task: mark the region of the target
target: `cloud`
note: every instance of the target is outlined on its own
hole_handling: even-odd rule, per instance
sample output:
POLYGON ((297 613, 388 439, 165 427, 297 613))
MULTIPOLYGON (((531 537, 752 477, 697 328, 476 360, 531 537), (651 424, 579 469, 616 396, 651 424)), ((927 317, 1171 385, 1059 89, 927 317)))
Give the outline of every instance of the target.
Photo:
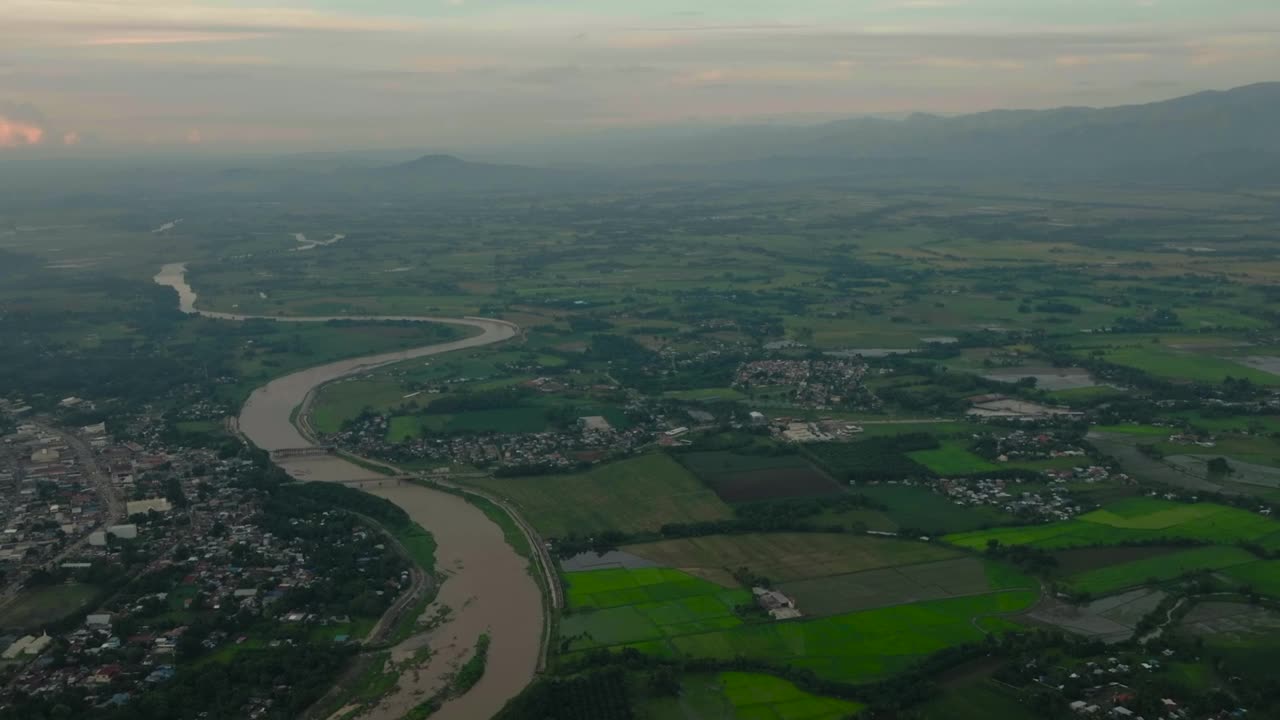
POLYGON ((81 138, 78 132, 74 131, 69 131, 63 134, 62 143, 65 146, 74 146, 80 144, 81 138))
POLYGON ((1126 53, 1104 53, 1089 55, 1061 55, 1054 60, 1059 67, 1078 67, 1102 64, 1119 63, 1145 62, 1152 59, 1152 54, 1140 52, 1128 52, 1126 53))
POLYGON ((186 135, 186 143, 194 145, 198 145, 203 143, 203 132, 199 129, 190 129, 186 135))
POLYGON ((10 148, 39 145, 43 142, 45 132, 43 128, 7 118, 0 114, 0 148, 10 148))
POLYGON ((274 37, 274 33, 258 32, 243 32, 237 33, 215 32, 169 31, 160 33, 154 32, 135 32, 104 36, 97 36, 86 39, 82 44, 88 46, 147 45, 159 45, 239 41, 274 37))
POLYGON ((47 123, 41 113, 31 105, 11 103, 0 101, 0 148, 12 148, 41 145, 47 133, 46 128, 47 123))

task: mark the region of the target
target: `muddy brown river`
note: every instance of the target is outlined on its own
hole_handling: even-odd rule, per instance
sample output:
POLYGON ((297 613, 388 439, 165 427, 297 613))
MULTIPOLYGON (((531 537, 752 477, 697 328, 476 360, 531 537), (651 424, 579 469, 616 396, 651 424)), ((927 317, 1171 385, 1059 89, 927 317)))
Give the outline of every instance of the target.
MULTIPOLYGON (((398 686, 363 717, 381 720, 398 719, 443 687, 455 668, 469 656, 481 634, 488 633, 491 639, 485 675, 469 693, 445 704, 432 720, 482 720, 493 716, 532 680, 537 666, 544 620, 541 595, 529 571, 529 564, 506 543, 500 528, 474 507, 458 497, 421 486, 397 482, 331 455, 281 461, 281 467, 300 480, 356 482, 363 491, 391 500, 433 534, 438 545, 437 566, 442 582, 437 599, 424 615, 433 616, 442 605, 450 608, 449 621, 432 631, 412 637, 392 650, 392 661, 405 663, 398 686), (416 650, 429 645, 431 658, 413 666, 416 650)), ((291 415, 317 387, 325 383, 386 364, 495 343, 514 337, 519 330, 512 324, 484 318, 345 316, 339 317, 268 317, 264 319, 293 322, 322 322, 333 319, 356 320, 404 320, 462 325, 479 330, 477 335, 447 343, 329 363, 278 378, 254 391, 239 415, 239 429, 257 446, 267 451, 314 446, 291 422, 291 415)), ((263 318, 253 316, 197 310, 197 296, 185 279, 185 263, 166 264, 154 280, 178 291, 182 311, 232 321, 263 318)))

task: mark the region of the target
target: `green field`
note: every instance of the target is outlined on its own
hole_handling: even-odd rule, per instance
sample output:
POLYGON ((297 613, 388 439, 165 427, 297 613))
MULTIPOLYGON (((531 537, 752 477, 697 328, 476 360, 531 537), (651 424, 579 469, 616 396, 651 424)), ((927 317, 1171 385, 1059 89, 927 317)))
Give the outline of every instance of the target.
POLYGON ((820 677, 847 682, 865 682, 905 670, 926 656, 950 646, 982 640, 985 633, 974 625, 975 618, 1012 613, 1028 608, 1037 598, 1034 591, 1015 590, 972 597, 953 598, 865 611, 814 620, 744 625, 720 631, 681 636, 635 646, 643 651, 669 655, 730 659, 738 656, 783 663, 815 671, 820 677))
POLYGON ((33 631, 45 624, 59 620, 80 610, 92 599, 99 590, 94 586, 75 583, 28 589, 21 592, 12 603, 0 611, 0 628, 18 630, 33 631))
POLYGON ((945 560, 959 556, 954 550, 932 544, 863 535, 811 533, 770 533, 766 534, 718 535, 625 546, 625 550, 662 566, 688 569, 733 571, 742 566, 777 583, 858 572, 866 570, 945 560))
POLYGON ((1005 589, 1036 589, 1036 581, 1010 567, 969 557, 890 567, 784 583, 778 587, 796 601, 797 607, 809 616, 828 616, 869 609, 951 597, 982 594, 1005 589))
POLYGON ((619 569, 566 573, 569 607, 559 627, 562 651, 573 653, 598 648, 630 647, 655 655, 729 659, 738 655, 807 667, 827 678, 853 682, 868 681, 906 668, 926 655, 951 645, 980 640, 986 633, 1017 628, 1001 617, 1029 607, 1037 598, 1034 582, 1009 568, 984 564, 971 558, 945 561, 957 567, 943 567, 936 563, 918 566, 918 583, 953 584, 949 591, 968 596, 913 602, 871 610, 782 622, 762 622, 758 614, 740 615, 734 607, 755 605, 749 591, 726 587, 680 571, 665 568, 619 569))
POLYGON ((1257 593, 1275 598, 1280 598, 1280 560, 1267 560, 1237 565, 1223 571, 1223 575, 1238 584, 1247 586, 1257 593))
POLYGON ((969 683, 925 704, 919 709, 921 720, 1037 720, 1041 717, 1021 701, 1012 690, 987 680, 969 683))
POLYGON ((744 622, 733 612, 736 606, 752 603, 751 592, 740 589, 730 589, 676 570, 661 568, 616 569, 569 573, 565 577, 570 611, 561 620, 560 633, 565 643, 562 648, 570 651, 649 641, 671 636, 737 626, 744 622))
POLYGON ((757 673, 727 672, 714 675, 696 674, 682 678, 680 697, 651 699, 640 708, 639 717, 645 720, 846 720, 865 708, 859 703, 813 695, 798 688, 787 680, 757 673))
POLYGON ((1127 346, 1104 351, 1104 359, 1112 363, 1132 367, 1158 377, 1180 380, 1188 380, 1209 383, 1220 383, 1227 378, 1246 379, 1260 385, 1280 385, 1280 377, 1245 365, 1204 353, 1191 353, 1155 345, 1144 344, 1139 346, 1127 346))
POLYGON ((629 532, 655 531, 667 523, 724 519, 731 516, 730 509, 687 470, 665 454, 654 453, 595 467, 578 474, 507 478, 490 478, 474 481, 477 485, 509 499, 542 534, 551 537, 562 537, 574 532, 581 534, 609 530, 629 532))
POLYGON ((1074 575, 1067 578, 1064 583, 1076 592, 1085 592, 1095 595, 1104 595, 1133 587, 1176 579, 1188 573, 1205 570, 1217 570, 1256 563, 1256 557, 1242 549, 1234 547, 1211 546, 1188 550, 1157 557, 1121 563, 1074 575))
POLYGON ((673 399, 700 402, 725 401, 740 401, 748 399, 740 391, 730 388, 704 388, 692 390, 671 391, 664 393, 664 397, 673 399))
POLYGON ((936 473, 943 476, 973 474, 1001 469, 1001 466, 977 456, 968 450, 965 442, 955 440, 946 441, 937 449, 912 452, 908 454, 910 458, 924 465, 936 473))
POLYGON ((958 546, 983 550, 991 539, 1007 545, 1029 545, 1046 550, 1053 550, 1141 541, 1190 540, 1229 545, 1241 541, 1256 543, 1267 549, 1280 549, 1280 525, 1269 518, 1243 510, 1209 503, 1182 504, 1147 498, 1132 498, 1107 505, 1103 509, 1083 515, 1073 520, 1041 525, 999 528, 948 535, 945 541, 958 546))
POLYGON ((958 532, 1010 522, 1011 517, 993 508, 962 506, 952 502, 944 496, 919 486, 880 484, 856 486, 853 491, 883 504, 888 508, 884 514, 899 527, 915 528, 930 532, 958 532))

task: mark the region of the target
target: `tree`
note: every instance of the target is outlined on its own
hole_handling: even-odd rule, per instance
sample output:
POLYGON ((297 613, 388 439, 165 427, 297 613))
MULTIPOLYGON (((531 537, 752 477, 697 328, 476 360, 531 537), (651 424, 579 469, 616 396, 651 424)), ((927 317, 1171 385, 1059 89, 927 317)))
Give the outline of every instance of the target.
POLYGON ((1210 474, 1215 475, 1226 475, 1235 471, 1225 457, 1217 457, 1208 461, 1207 467, 1210 474))

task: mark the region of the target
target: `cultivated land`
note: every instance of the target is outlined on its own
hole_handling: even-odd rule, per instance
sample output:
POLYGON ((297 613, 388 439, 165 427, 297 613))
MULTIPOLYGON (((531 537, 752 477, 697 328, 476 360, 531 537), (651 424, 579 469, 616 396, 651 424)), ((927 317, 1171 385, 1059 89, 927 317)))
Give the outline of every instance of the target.
POLYGON ((648 720, 686 720, 691 716, 698 718, 723 718, 727 720, 844 720, 858 714, 865 707, 858 703, 813 695, 782 679, 757 673, 728 672, 715 675, 690 675, 682 683, 680 699, 654 700, 642 707, 642 716, 648 720))
POLYGON ((485 479, 474 483, 512 501, 542 534, 552 537, 612 530, 629 532, 655 531, 666 523, 713 520, 730 517, 730 510, 717 496, 667 455, 655 453, 594 468, 579 474, 485 479))
POLYGON ((799 455, 769 456, 741 455, 729 452, 697 452, 680 454, 676 459, 689 469, 728 503, 747 502, 796 497, 817 497, 838 495, 845 491, 842 486, 799 455))
POLYGON ((1280 524, 1264 516, 1230 507, 1208 503, 1183 504, 1145 498, 1136 498, 1116 503, 1071 521, 1032 526, 1003 528, 948 535, 944 541, 960 547, 982 550, 992 539, 1004 545, 1026 545, 1045 550, 1167 540, 1185 540, 1213 543, 1253 542, 1264 548, 1280 548, 1280 524))
POLYGON ((691 570, 726 570, 730 572, 742 567, 777 582, 846 574, 872 569, 944 560, 957 557, 956 551, 930 544, 846 534, 795 533, 772 533, 768 534, 720 535, 624 546, 625 550, 663 566, 691 570))
MULTIPOLYGON (((814 670, 822 679, 851 686, 908 672, 934 653, 972 643, 1016 669, 1034 639, 1001 645, 999 638, 1032 622, 1117 641, 1185 595, 1247 591, 1280 598, 1280 526, 1256 509, 1280 499, 1280 418, 1271 390, 1280 386, 1276 193, 1266 188, 1213 191, 984 184, 921 187, 833 182, 708 187, 665 183, 574 194, 323 196, 276 189, 248 201, 235 194, 161 195, 104 209, 5 208, 0 241, 0 359, 8 369, 2 396, 30 400, 76 427, 99 420, 56 409, 57 399, 77 394, 99 402, 103 416, 155 415, 148 432, 169 442, 209 442, 250 389, 288 371, 337 359, 445 341, 451 330, 383 323, 226 325, 170 312, 174 298, 150 285, 156 256, 191 260, 190 277, 207 307, 240 314, 489 316, 510 320, 524 330, 512 343, 370 370, 321 389, 310 410, 311 426, 334 444, 413 467, 446 469, 505 499, 556 549, 615 542, 661 568, 563 573, 570 609, 559 619, 546 682, 556 682, 591 650, 635 648, 649 658, 749 661, 814 670), (1090 427, 1097 454, 998 459, 982 439, 1022 431, 1075 447, 1090 427), (1081 415, 976 421, 967 416, 974 398, 995 393, 1081 415), (795 597, 805 619, 768 621, 733 574, 744 569, 795 597), (800 447, 779 439, 791 421, 857 432, 800 447), (861 379, 843 388, 814 377, 807 363, 849 358, 861 379), (599 416, 620 432, 582 452, 583 418, 599 416), (752 362, 781 363, 759 385, 742 381, 738 369, 752 362), (963 476, 991 484, 949 497, 937 479, 963 476), (1085 605, 1040 596, 1041 583, 1068 596, 1106 596, 1085 605), (468 455, 414 454, 430 443, 467 447, 468 455), (298 252, 294 234, 343 240, 298 252), (511 471, 540 442, 548 447, 531 466, 511 471), (158 214, 187 219, 157 236, 158 214), (70 214, 77 228, 56 227, 46 216, 70 214), (1208 491, 1228 494, 1212 502, 1188 502, 1208 491), (911 531, 891 540, 864 531, 911 531), (1101 479, 1075 470, 1103 466, 1101 479)), ((682 696, 648 705, 662 718, 826 718, 855 709, 773 676, 706 670, 677 669, 682 696)), ((1200 602, 1170 640, 1203 631, 1205 648, 1174 655, 1199 697, 1239 672, 1213 670, 1217 658, 1255 666, 1277 628, 1265 609, 1204 613, 1200 602)), ((1038 690, 984 677, 917 706, 923 717, 1021 717, 1038 690)), ((30 593, 8 611, 59 607, 30 593)), ((655 667, 644 665, 630 691, 644 696, 655 667)), ((1063 661, 1051 646, 1041 668, 1063 661)), ((340 629, 363 631, 364 617, 340 629)))

